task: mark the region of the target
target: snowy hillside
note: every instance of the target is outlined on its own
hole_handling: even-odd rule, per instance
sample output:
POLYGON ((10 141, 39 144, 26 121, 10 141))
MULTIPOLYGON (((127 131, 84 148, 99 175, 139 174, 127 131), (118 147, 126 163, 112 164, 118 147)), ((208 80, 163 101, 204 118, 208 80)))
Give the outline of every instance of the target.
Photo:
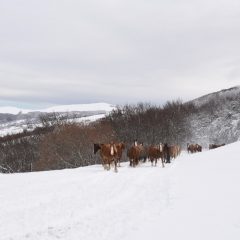
POLYGON ((192 102, 196 105, 199 106, 209 103, 211 101, 215 101, 220 99, 224 99, 226 100, 230 98, 230 99, 235 98, 239 98, 240 96, 240 86, 236 86, 228 89, 224 89, 220 91, 208 94, 193 100, 192 102))
POLYGON ((235 88, 226 89, 215 93, 209 94, 199 98, 192 101, 190 101, 200 108, 200 112, 192 115, 189 119, 189 124, 191 125, 192 135, 193 133, 192 139, 189 139, 190 142, 196 142, 206 147, 211 143, 219 144, 224 143, 231 143, 240 140, 240 87, 233 87, 235 88))
POLYGON ((106 114, 114 109, 113 105, 105 103, 95 103, 91 104, 85 104, 65 105, 61 105, 39 110, 21 109, 13 107, 0 107, 0 137, 9 134, 13 134, 21 132, 25 129, 33 128, 39 125, 39 115, 42 114, 52 113, 52 112, 64 114, 69 114, 74 116, 76 121, 82 121, 87 122, 96 120, 102 118, 106 114))
POLYGON ((240 141, 227 146, 213 150, 191 155, 183 154, 171 164, 165 168, 159 167, 151 167, 149 163, 143 164, 134 169, 124 165, 118 173, 104 171, 102 167, 98 165, 70 170, 6 175, 0 174, 0 210, 1 214, 0 223, 0 232, 1 240, 21 240, 25 239, 38 240, 62 239, 67 240, 107 240, 112 239, 117 240, 138 239, 136 240, 156 239, 173 240, 177 239, 192 240, 212 239, 223 240, 229 239, 234 240, 240 239, 240 163, 239 159, 240 151, 240 141))

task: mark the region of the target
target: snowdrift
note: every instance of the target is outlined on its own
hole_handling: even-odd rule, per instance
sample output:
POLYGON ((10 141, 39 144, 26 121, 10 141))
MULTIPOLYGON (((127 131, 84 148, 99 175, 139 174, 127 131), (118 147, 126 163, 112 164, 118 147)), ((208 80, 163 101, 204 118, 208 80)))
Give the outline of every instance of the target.
POLYGON ((6 175, 0 174, 0 210, 1 214, 0 221, 0 232, 1 240, 13 239, 18 240, 22 239, 39 240, 55 239, 74 240, 93 240, 112 239, 116 240, 133 239, 179 239, 190 240, 203 239, 234 240, 240 239, 240 145, 240 141, 236 143, 210 151, 189 155, 185 153, 165 168, 159 166, 151 167, 150 163, 143 164, 135 169, 129 168, 127 164, 123 164, 118 173, 104 171, 102 167, 98 165, 70 170, 6 175))

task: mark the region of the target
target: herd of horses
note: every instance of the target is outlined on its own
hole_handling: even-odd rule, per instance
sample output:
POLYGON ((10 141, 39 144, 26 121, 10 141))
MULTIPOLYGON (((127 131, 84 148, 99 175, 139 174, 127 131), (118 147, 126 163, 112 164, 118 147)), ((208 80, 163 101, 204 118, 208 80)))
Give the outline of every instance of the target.
MULTIPOLYGON (((188 142, 187 147, 188 154, 189 153, 202 152, 202 146, 198 144, 189 144, 188 142)), ((223 146, 225 146, 225 143, 221 144, 209 144, 209 150, 217 148, 223 146)))
POLYGON ((212 149, 219 148, 217 147, 225 146, 225 143, 221 144, 209 144, 209 150, 212 149))
MULTIPOLYGON (((178 145, 169 145, 166 143, 164 144, 160 143, 156 145, 146 146, 142 143, 138 143, 135 139, 133 145, 127 149, 127 156, 130 163, 130 167, 134 167, 138 166, 140 162, 146 162, 148 158, 153 166, 157 166, 158 160, 161 160, 162 167, 164 167, 166 163, 171 163, 171 160, 175 158, 180 155, 181 151, 181 147, 178 145)), ((120 166, 120 162, 124 151, 126 147, 123 142, 117 143, 112 142, 105 144, 100 144, 94 143, 94 155, 100 150, 100 155, 102 162, 102 164, 105 170, 110 170, 112 164, 116 173, 117 171, 117 167, 120 166)), ((187 143, 187 149, 188 153, 202 152, 202 146, 198 144, 191 144, 187 143)), ((217 148, 226 145, 224 144, 209 144, 209 149, 217 148)))
POLYGON ((188 142, 187 147, 188 154, 189 153, 202 152, 202 146, 198 144, 189 144, 188 142))
MULTIPOLYGON (((148 158, 151 162, 151 164, 156 166, 159 159, 161 159, 162 167, 164 167, 166 163, 170 163, 171 159, 175 159, 181 153, 181 149, 179 145, 171 145, 171 146, 166 143, 164 144, 160 143, 157 145, 146 146, 142 143, 138 143, 136 139, 133 144, 127 151, 127 156, 129 160, 131 167, 135 167, 139 165, 140 162, 146 162, 148 158)), ((117 167, 120 166, 120 162, 124 151, 126 147, 124 143, 114 143, 113 142, 106 144, 94 144, 94 155, 100 150, 100 155, 104 169, 109 170, 112 164, 114 165, 114 169, 117 173, 117 167)))

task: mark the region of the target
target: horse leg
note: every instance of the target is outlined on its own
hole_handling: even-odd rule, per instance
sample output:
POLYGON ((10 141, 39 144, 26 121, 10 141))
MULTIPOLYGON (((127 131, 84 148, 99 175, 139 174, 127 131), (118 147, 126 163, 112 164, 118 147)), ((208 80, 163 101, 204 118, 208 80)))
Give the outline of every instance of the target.
POLYGON ((165 167, 164 163, 164 159, 162 158, 161 157, 162 165, 163 169, 165 167))
POLYGON ((108 159, 106 162, 106 170, 110 171, 108 170, 110 170, 110 165, 111 163, 108 159))
POLYGON ((140 164, 139 163, 139 158, 137 158, 136 161, 136 165, 140 164))
POLYGON ((107 170, 106 159, 104 157, 102 160, 102 163, 104 170, 107 170))
POLYGON ((118 160, 114 159, 115 171, 116 172, 118 172, 117 167, 117 161, 118 160))
POLYGON ((118 158, 118 167, 122 167, 120 165, 120 158, 118 158))
POLYGON ((134 161, 134 167, 138 166, 137 165, 137 158, 135 158, 134 161))

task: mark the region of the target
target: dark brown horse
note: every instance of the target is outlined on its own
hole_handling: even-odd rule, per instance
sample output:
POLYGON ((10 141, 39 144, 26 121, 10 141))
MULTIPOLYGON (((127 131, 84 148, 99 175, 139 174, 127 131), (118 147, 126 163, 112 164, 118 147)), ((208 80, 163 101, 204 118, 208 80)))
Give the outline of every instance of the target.
POLYGON ((163 146, 163 150, 164 162, 167 163, 171 163, 171 156, 170 147, 166 142, 163 146))

